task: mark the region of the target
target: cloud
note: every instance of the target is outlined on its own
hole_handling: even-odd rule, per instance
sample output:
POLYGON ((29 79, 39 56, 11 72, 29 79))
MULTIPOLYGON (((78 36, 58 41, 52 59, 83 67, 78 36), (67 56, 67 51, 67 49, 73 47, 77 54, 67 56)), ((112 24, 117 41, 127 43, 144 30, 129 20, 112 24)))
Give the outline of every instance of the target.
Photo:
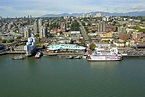
POLYGON ((51 13, 54 14, 68 12, 66 13, 82 12, 99 11, 119 12, 137 11, 144 11, 145 9, 145 5, 144 7, 145 1, 145 0, 0 0, 0 15, 5 16, 24 16, 28 15, 37 16, 41 16, 45 14, 51 13))
POLYGON ((13 7, 7 6, 0 6, 0 10, 6 11, 10 11, 14 10, 13 7))

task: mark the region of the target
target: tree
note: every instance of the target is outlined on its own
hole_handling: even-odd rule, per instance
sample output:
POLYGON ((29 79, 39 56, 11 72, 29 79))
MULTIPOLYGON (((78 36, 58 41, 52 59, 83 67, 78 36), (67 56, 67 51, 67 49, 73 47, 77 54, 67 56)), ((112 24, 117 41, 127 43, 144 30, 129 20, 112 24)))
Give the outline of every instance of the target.
POLYGON ((90 48, 92 51, 95 50, 96 46, 95 43, 91 43, 90 48))
POLYGON ((59 35, 63 35, 63 32, 62 31, 58 32, 61 34, 59 35))
POLYGON ((14 42, 14 39, 9 39, 8 42, 10 43, 14 42))
POLYGON ((79 24, 76 20, 72 23, 71 27, 71 31, 79 31, 80 30, 79 25, 79 24))
POLYGON ((85 24, 86 23, 82 22, 82 25, 85 26, 85 24))
POLYGON ((38 38, 39 36, 39 34, 36 34, 35 37, 38 38))
POLYGON ((2 43, 6 43, 6 40, 2 40, 2 43))

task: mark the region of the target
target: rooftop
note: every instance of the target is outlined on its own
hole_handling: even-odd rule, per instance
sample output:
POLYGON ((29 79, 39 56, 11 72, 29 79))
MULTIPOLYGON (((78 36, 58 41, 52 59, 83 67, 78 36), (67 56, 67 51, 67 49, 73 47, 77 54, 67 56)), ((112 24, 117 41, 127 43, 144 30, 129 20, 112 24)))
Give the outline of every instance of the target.
POLYGON ((80 46, 73 44, 52 44, 54 45, 50 45, 48 46, 48 50, 56 50, 63 49, 68 50, 66 49, 71 50, 85 50, 86 48, 82 46, 80 46))

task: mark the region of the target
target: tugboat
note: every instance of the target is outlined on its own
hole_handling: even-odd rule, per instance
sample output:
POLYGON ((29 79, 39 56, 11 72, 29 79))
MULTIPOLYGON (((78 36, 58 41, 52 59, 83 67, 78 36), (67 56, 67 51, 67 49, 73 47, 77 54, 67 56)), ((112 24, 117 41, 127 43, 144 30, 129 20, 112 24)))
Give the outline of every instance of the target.
POLYGON ((42 56, 42 52, 38 51, 35 56, 36 59, 40 58, 42 56))

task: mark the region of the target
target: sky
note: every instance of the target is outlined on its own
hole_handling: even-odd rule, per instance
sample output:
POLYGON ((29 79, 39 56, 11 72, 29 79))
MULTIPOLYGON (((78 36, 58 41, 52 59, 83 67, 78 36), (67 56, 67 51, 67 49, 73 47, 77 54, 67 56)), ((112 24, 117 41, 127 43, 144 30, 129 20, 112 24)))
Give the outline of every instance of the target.
POLYGON ((0 16, 5 17, 19 17, 26 16, 30 15, 35 17, 40 16, 42 16, 46 14, 52 14, 69 13, 83 13, 99 11, 102 12, 124 12, 141 11, 145 11, 145 0, 0 0, 0 16))

